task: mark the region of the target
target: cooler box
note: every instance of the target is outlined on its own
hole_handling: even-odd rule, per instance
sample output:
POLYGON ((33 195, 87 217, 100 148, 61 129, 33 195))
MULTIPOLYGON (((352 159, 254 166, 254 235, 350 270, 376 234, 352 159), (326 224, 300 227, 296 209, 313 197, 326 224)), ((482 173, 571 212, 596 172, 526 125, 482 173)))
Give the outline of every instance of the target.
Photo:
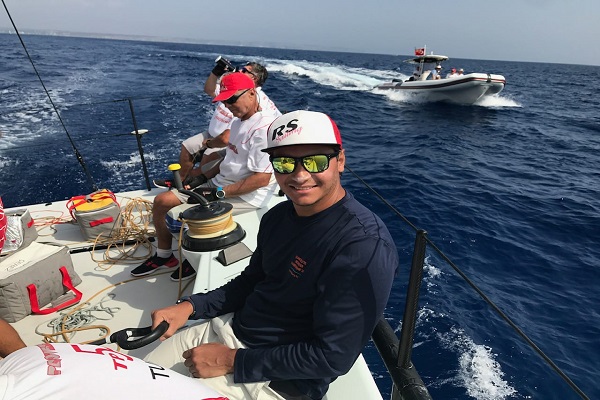
POLYGON ((81 279, 74 270, 69 250, 66 246, 57 246, 32 242, 29 246, 11 255, 4 258, 0 261, 0 318, 10 322, 15 322, 32 313, 41 314, 48 314, 77 303, 81 298, 82 294, 74 287, 81 283, 81 279), (68 292, 72 292, 67 296, 63 296, 68 292), (50 308, 44 308, 50 304, 50 308))
POLYGON ((86 196, 77 196, 70 199, 67 205, 72 216, 77 222, 84 238, 89 241, 93 241, 100 235, 110 236, 113 229, 120 215, 120 207, 116 200, 115 195, 109 190, 103 189, 86 196))
POLYGON ((38 233, 34 225, 34 221, 27 209, 18 209, 11 211, 5 211, 5 216, 7 220, 5 243, 0 251, 2 256, 10 254, 20 249, 24 248, 37 239, 38 233))

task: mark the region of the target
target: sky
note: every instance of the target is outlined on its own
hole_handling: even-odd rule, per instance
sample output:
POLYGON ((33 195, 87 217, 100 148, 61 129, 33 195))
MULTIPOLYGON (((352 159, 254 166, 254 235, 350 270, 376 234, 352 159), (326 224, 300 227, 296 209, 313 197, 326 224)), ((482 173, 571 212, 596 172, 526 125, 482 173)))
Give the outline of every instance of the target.
MULTIPOLYGON (((44 30, 99 34, 151 36, 172 41, 193 41, 199 43, 336 51, 400 55, 411 55, 416 47, 427 46, 427 50, 453 58, 600 65, 600 0, 505 0, 501 1, 471 0, 422 1, 386 0, 313 0, 291 1, 282 0, 240 1, 173 0, 169 1, 145 0, 1 0, 8 9, 19 31, 44 30)), ((3 6, 0 10, 0 30, 13 27, 3 6)))

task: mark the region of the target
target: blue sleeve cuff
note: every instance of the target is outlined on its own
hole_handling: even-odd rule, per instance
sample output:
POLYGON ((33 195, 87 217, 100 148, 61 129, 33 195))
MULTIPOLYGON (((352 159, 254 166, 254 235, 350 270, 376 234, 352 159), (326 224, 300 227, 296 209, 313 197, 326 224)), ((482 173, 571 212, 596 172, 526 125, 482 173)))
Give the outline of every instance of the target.
POLYGON ((236 353, 234 361, 234 374, 233 372, 234 383, 244 383, 244 362, 245 356, 247 352, 247 349, 239 348, 236 353))
POLYGON ((193 311, 188 318, 188 320, 191 319, 197 319, 196 312, 196 308, 194 303, 190 296, 184 296, 177 301, 176 304, 179 304, 185 301, 189 302, 192 305, 193 311))

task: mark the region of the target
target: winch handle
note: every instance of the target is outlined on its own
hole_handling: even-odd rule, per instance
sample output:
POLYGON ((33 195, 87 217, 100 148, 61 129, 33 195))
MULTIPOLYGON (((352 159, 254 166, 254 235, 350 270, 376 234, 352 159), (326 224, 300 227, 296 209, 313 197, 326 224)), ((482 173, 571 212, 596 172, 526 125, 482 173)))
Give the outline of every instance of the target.
POLYGON ((196 199, 200 205, 206 207, 210 204, 207 199, 198 193, 192 191, 181 189, 179 189, 179 192, 183 193, 192 197, 196 199))
POLYGON ((147 345, 160 338, 169 328, 169 323, 166 321, 162 321, 153 331, 151 326, 140 328, 130 328, 115 332, 110 337, 110 342, 118 344, 122 349, 129 350, 136 349, 147 345), (132 337, 138 337, 137 339, 129 340, 132 337))
POLYGON ((179 170, 181 169, 181 165, 176 163, 175 164, 171 164, 168 166, 168 170, 172 171, 173 175, 173 181, 176 189, 180 190, 184 187, 183 186, 179 170))

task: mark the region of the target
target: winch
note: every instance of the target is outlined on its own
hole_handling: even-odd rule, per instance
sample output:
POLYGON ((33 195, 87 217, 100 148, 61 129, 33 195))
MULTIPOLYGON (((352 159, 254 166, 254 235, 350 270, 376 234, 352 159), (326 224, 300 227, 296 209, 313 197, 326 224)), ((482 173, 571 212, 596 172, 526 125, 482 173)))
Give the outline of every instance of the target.
POLYGON ((252 252, 243 241, 246 237, 246 233, 240 224, 234 221, 232 217, 233 205, 224 201, 210 202, 198 193, 183 189, 179 173, 180 165, 173 164, 168 167, 173 172, 175 185, 179 191, 193 198, 198 204, 182 204, 169 210, 166 217, 167 226, 176 238, 181 231, 182 224, 187 225, 187 229, 181 233, 181 254, 197 272, 193 293, 205 292, 214 289, 238 275, 248 264, 239 262, 252 255, 252 252))
POLYGON ((182 248, 194 252, 204 252, 224 249, 233 245, 243 240, 246 234, 242 227, 233 220, 232 215, 233 206, 225 202, 209 202, 203 197, 195 192, 184 190, 180 191, 193 197, 200 203, 182 212, 179 219, 189 227, 184 233, 182 240, 182 248))

